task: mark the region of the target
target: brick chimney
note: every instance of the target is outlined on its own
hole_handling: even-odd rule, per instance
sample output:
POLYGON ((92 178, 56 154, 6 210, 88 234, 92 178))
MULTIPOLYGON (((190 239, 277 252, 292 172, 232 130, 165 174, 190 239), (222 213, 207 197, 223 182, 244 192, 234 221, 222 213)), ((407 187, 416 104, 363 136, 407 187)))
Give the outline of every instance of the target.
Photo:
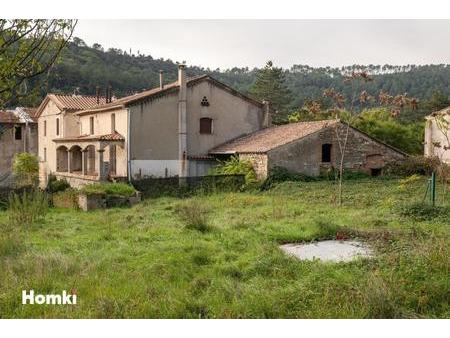
POLYGON ((160 89, 163 89, 164 87, 163 79, 163 75, 164 71, 162 70, 160 70, 159 73, 160 89))
POLYGON ((272 126, 272 119, 270 109, 270 102, 265 100, 261 103, 263 103, 263 128, 267 128, 272 126))
POLYGON ((187 148, 187 121, 186 102, 187 92, 186 75, 185 64, 178 64, 178 83, 179 87, 178 110, 178 125, 179 143, 178 141, 179 149, 179 176, 180 178, 188 176, 187 148))

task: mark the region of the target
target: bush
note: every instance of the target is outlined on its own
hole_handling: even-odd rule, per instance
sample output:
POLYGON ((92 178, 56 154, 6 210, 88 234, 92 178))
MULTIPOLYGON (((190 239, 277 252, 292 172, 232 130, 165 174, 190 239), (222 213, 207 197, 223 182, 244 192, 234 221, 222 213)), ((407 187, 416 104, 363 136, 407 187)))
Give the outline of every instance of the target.
POLYGON ((10 194, 8 204, 8 219, 11 226, 27 226, 31 225, 45 217, 48 210, 48 202, 47 195, 43 192, 37 189, 29 192, 25 191, 21 194, 13 193, 10 194))
POLYGON ((13 172, 16 177, 17 181, 20 185, 34 185, 38 182, 39 168, 39 164, 37 156, 30 153, 17 153, 14 158, 13 165, 13 172))
POLYGON ((439 217, 450 217, 450 207, 437 206, 433 206, 429 204, 423 203, 413 203, 415 204, 405 205, 400 208, 400 215, 405 217, 409 217, 419 221, 430 220, 439 217))
POLYGON ((433 171, 437 170, 440 165, 440 160, 436 157, 413 156, 407 158, 403 160, 392 162, 386 165, 384 169, 384 174, 388 175, 404 177, 409 176, 416 174, 421 175, 430 175, 433 171))
POLYGON ((251 162, 247 160, 242 160, 237 156, 232 156, 229 160, 220 162, 221 163, 210 171, 212 175, 245 175, 245 185, 251 184, 257 182, 256 174, 254 170, 253 166, 251 162))
POLYGON ((101 183, 97 183, 85 185, 80 189, 80 192, 89 195, 117 196, 128 197, 135 195, 136 189, 132 186, 128 184, 124 183, 107 183, 103 182, 101 183))
POLYGON ((315 181, 318 179, 299 173, 292 172, 287 169, 283 167, 273 167, 269 172, 267 177, 259 189, 263 191, 271 188, 277 183, 288 181, 299 181, 306 182, 315 181))
POLYGON ((78 209, 78 196, 79 192, 75 189, 70 188, 63 191, 60 191, 52 195, 53 201, 53 206, 56 207, 67 208, 78 209))
POLYGON ((55 176, 51 176, 49 179, 47 187, 47 191, 51 193, 55 193, 64 191, 69 188, 70 188, 70 184, 64 179, 58 180, 55 176))
POLYGON ((186 229, 192 229, 197 230, 201 232, 206 232, 210 230, 208 223, 210 210, 206 207, 197 201, 190 201, 185 204, 180 206, 176 210, 176 212, 185 225, 186 229))

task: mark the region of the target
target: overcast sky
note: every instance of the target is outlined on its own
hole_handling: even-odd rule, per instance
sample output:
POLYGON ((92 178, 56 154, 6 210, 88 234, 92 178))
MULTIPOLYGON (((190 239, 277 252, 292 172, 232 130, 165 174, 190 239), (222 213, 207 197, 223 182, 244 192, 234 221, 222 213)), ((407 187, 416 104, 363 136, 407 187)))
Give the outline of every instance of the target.
POLYGON ((450 38, 450 20, 210 20, 80 20, 74 34, 90 45, 97 41, 106 49, 112 47, 148 54, 155 58, 169 58, 175 61, 186 61, 188 65, 195 65, 212 68, 250 67, 261 66, 268 60, 273 60, 276 65, 288 68, 294 64, 307 64, 313 66, 338 66, 354 64, 429 64, 450 63, 450 51, 448 45, 450 38))

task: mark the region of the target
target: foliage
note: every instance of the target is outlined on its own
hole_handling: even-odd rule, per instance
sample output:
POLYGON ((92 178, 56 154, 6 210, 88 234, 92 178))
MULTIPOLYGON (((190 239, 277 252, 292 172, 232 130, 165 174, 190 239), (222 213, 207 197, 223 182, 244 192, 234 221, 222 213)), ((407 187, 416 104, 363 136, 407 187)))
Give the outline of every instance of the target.
POLYGON ((58 180, 54 175, 50 175, 48 180, 47 191, 51 193, 55 193, 64 191, 69 188, 70 188, 70 184, 66 181, 68 180, 62 179, 58 180))
POLYGON ((211 175, 245 175, 245 183, 248 185, 256 182, 257 180, 255 171, 252 164, 249 160, 243 160, 238 157, 233 155, 228 160, 219 162, 219 164, 211 170, 211 175))
POLYGON ((291 94, 286 85, 285 73, 282 68, 278 68, 273 65, 272 61, 268 61, 263 69, 259 70, 256 75, 256 79, 250 90, 251 94, 260 101, 268 101, 273 109, 278 112, 273 117, 274 122, 278 122, 284 120, 287 113, 287 107, 289 103, 291 94))
POLYGON ((438 168, 440 164, 440 160, 436 157, 415 156, 411 156, 401 160, 392 162, 387 164, 383 170, 386 175, 400 176, 403 177, 410 176, 415 174, 422 175, 431 175, 432 172, 438 168))
MULTIPOLYGON (((9 20, 0 18, 0 107, 4 107, 12 98, 26 95, 30 95, 27 82, 40 76, 43 78, 52 66, 70 38, 76 23, 74 20, 66 20, 18 19, 9 20)), ((35 89, 39 89, 36 80, 33 84, 35 89)))
POLYGON ((205 232, 211 230, 210 226, 208 225, 208 221, 210 210, 196 200, 192 200, 188 202, 179 206, 176 210, 176 212, 185 225, 186 229, 198 230, 196 231, 205 232))
POLYGON ((80 192, 87 195, 99 195, 120 196, 129 197, 134 195, 136 193, 136 189, 132 186, 128 184, 124 183, 116 183, 102 182, 100 183, 87 184, 80 188, 80 192))
POLYGON ((38 189, 35 189, 30 192, 26 191, 21 194, 11 193, 8 204, 8 218, 9 224, 15 227, 29 226, 43 219, 48 211, 48 200, 46 194, 38 189))
POLYGON ((52 196, 52 200, 54 208, 55 207, 78 209, 78 198, 79 192, 77 189, 69 188, 61 191, 55 192, 52 196))
POLYGON ((416 202, 416 203, 404 205, 400 207, 400 215, 405 217, 409 217, 414 219, 423 221, 427 220, 431 220, 437 217, 441 217, 444 219, 448 219, 450 216, 450 206, 433 206, 429 204, 421 202, 416 202))
POLYGON ((34 185, 37 183, 39 172, 39 164, 37 156, 33 154, 29 153, 18 153, 14 155, 13 166, 13 173, 15 174, 16 178, 20 185, 34 185))
POLYGON ((262 191, 271 189, 274 185, 278 183, 287 181, 296 182, 308 182, 317 180, 317 178, 308 176, 303 174, 290 171, 283 167, 277 166, 270 169, 266 179, 264 181, 260 187, 261 192, 262 191))

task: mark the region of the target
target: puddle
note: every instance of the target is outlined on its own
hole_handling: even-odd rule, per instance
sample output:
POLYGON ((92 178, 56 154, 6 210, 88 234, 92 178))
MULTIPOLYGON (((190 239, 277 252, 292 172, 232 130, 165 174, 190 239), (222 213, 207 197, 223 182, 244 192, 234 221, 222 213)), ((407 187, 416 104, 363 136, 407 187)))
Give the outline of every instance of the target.
POLYGON ((329 262, 348 262, 360 257, 372 257, 373 253, 369 246, 367 244, 357 241, 349 241, 327 240, 318 242, 303 244, 285 244, 280 246, 281 250, 288 254, 296 257, 301 260, 311 260, 318 259, 329 262))

